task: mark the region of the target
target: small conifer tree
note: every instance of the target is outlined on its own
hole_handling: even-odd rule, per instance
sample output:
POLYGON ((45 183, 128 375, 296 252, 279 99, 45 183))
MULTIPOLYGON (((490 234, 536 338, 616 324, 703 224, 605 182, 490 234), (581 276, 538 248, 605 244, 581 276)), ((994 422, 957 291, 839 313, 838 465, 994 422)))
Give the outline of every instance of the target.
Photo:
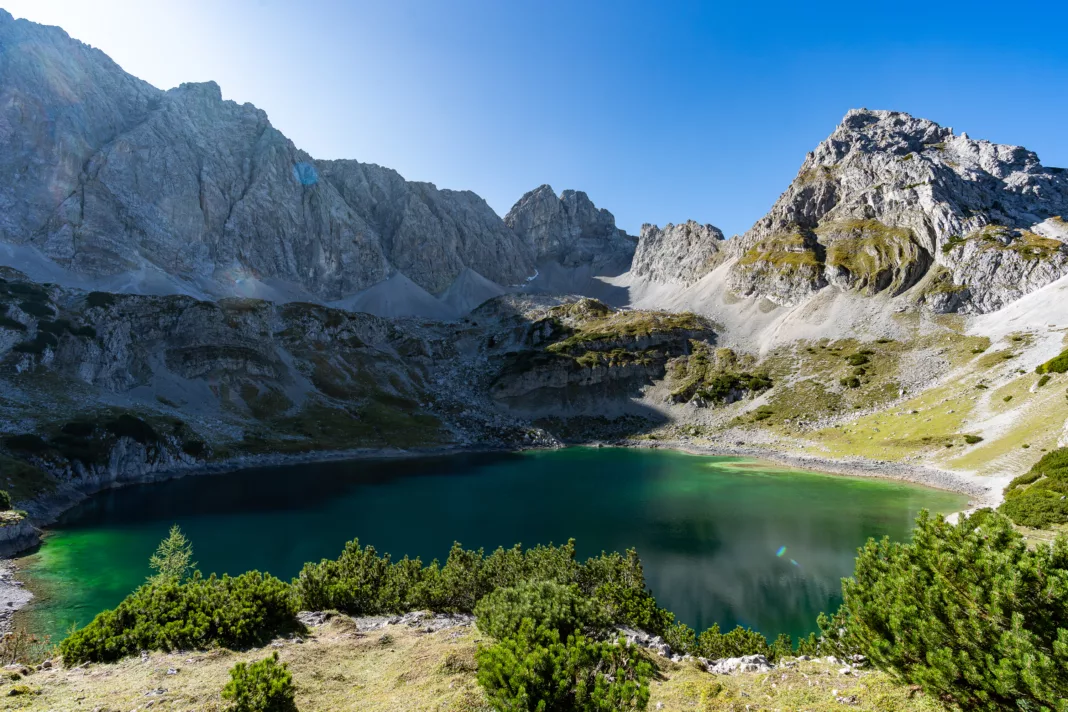
POLYGON ((171 527, 168 537, 161 541, 156 551, 150 558, 150 566, 156 573, 148 578, 150 582, 168 582, 180 583, 188 579, 192 574, 197 564, 192 560, 193 554, 192 545, 182 532, 176 523, 171 527))

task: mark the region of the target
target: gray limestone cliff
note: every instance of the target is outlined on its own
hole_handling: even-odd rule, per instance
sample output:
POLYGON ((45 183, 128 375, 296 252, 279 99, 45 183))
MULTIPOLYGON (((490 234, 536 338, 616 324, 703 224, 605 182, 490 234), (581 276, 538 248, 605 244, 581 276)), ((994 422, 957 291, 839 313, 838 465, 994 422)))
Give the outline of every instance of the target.
POLYGON ((703 225, 692 220, 676 225, 670 223, 663 228, 648 224, 643 224, 631 269, 635 276, 662 283, 674 282, 688 284, 698 280, 725 260, 727 254, 725 250, 723 233, 713 225, 703 225))
POLYGON ((0 24, 0 242, 34 247, 48 259, 79 275, 104 276, 152 270, 176 277, 195 291, 225 295, 232 284, 244 282, 277 283, 320 300, 337 299, 378 284, 399 269, 428 292, 442 293, 467 266, 495 283, 520 283, 534 272, 533 253, 478 196, 405 181, 394 171, 351 161, 316 161, 271 126, 266 114, 252 105, 223 100, 218 86, 211 82, 161 91, 129 75, 102 53, 74 40, 57 28, 41 26, 1 13, 0 24))
POLYGON ((795 179, 770 210, 733 246, 738 258, 729 280, 733 290, 747 296, 764 296, 780 304, 793 304, 828 285, 869 294, 901 294, 924 281, 922 298, 938 310, 988 313, 1068 273, 1068 255, 1061 218, 1068 213, 1068 174, 1063 169, 1043 167, 1036 154, 1023 148, 975 140, 933 122, 892 111, 850 110, 839 127, 807 157, 795 179))
POLYGON ((537 260, 557 262, 568 268, 586 265, 603 268, 627 266, 635 252, 636 238, 616 227, 613 214, 604 209, 598 209, 583 191, 566 190, 558 197, 550 186, 543 185, 525 194, 503 218, 508 227, 533 250, 537 260))

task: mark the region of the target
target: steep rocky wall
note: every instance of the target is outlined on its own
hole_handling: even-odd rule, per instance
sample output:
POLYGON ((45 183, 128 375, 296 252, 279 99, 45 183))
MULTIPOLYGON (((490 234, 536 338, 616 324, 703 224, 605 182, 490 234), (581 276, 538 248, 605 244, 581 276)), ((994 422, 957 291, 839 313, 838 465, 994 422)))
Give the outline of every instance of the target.
POLYGON ((102 53, 69 38, 63 31, 15 19, 3 12, 0 21, 0 241, 33 245, 46 257, 78 274, 105 276, 151 268, 179 278, 192 291, 220 294, 233 293, 235 283, 272 281, 323 300, 338 299, 381 282, 398 268, 431 293, 441 293, 467 267, 500 284, 517 284, 534 273, 533 255, 482 199, 470 193, 439 191, 430 184, 408 183, 393 171, 350 161, 315 161, 270 125, 266 113, 249 104, 224 101, 216 83, 186 84, 164 93, 128 75, 102 53))
POLYGON ((717 266, 726 258, 723 233, 713 225, 707 224, 703 225, 692 220, 676 225, 670 223, 663 228, 649 224, 643 224, 630 272, 637 277, 660 283, 676 283, 689 284, 698 280, 717 266))
POLYGON ((504 219, 508 227, 532 249, 538 261, 552 261, 567 267, 590 265, 597 269, 611 269, 628 266, 635 250, 636 239, 615 226, 615 217, 606 209, 598 209, 583 191, 565 190, 558 198, 551 186, 543 185, 527 193, 513 206, 504 219))
POLYGON ((449 440, 440 420, 424 409, 426 370, 443 355, 434 333, 422 338, 379 318, 300 302, 281 305, 246 298, 206 302, 182 296, 155 297, 82 292, 26 282, 7 269, 0 278, 0 435, 8 452, 30 458, 61 478, 93 482, 191 466, 208 457, 236 454, 438 444, 449 440))

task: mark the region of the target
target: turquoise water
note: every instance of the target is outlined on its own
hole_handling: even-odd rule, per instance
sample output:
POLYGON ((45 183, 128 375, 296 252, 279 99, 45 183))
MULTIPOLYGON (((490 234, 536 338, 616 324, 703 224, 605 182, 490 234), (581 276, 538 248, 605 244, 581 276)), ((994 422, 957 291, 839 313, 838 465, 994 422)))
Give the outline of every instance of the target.
POLYGON ((783 632, 798 635, 814 631, 816 614, 838 606, 841 577, 851 575, 856 549, 872 536, 905 539, 920 508, 947 513, 964 507, 963 496, 899 483, 806 473, 735 458, 693 456, 670 451, 576 448, 550 452, 462 455, 422 459, 304 464, 174 480, 99 493, 66 514, 55 526, 38 552, 22 560, 23 571, 39 599, 21 618, 32 630, 60 637, 72 622, 86 624, 98 611, 115 605, 150 573, 147 560, 172 523, 178 523, 191 540, 202 572, 237 573, 256 568, 287 579, 297 574, 304 562, 337 556, 346 540, 356 538, 394 556, 445 557, 454 540, 469 548, 560 543, 575 537, 580 557, 635 547, 644 563, 648 584, 661 604, 693 627, 749 625, 770 636, 783 632))

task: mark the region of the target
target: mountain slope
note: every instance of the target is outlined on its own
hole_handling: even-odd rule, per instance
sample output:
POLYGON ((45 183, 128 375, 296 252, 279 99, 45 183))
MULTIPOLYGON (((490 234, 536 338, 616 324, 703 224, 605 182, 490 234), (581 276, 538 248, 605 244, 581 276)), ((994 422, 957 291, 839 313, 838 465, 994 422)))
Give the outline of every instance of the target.
POLYGON ((216 84, 186 84, 164 93, 128 75, 102 53, 69 38, 62 30, 14 20, 6 13, 0 14, 0 175, 0 241, 35 247, 46 257, 77 274, 105 277, 147 269, 165 272, 208 294, 232 294, 242 282, 275 280, 321 300, 338 299, 373 286, 399 270, 432 294, 443 292, 466 267, 500 284, 518 284, 535 272, 532 251, 510 231, 482 199, 472 193, 437 190, 432 184, 408 183, 393 171, 352 161, 315 161, 272 127, 263 110, 223 100, 216 84))
POLYGON ((1063 241, 1068 234, 1060 217, 1068 213, 1068 172, 1042 166, 1035 154, 1023 148, 974 140, 932 122, 897 112, 850 110, 839 127, 807 157, 794 181, 773 206, 741 239, 737 247, 738 259, 730 275, 732 290, 746 296, 762 296, 788 306, 828 286, 870 294, 901 294, 928 278, 920 298, 938 311, 989 312, 1068 273, 1068 250, 1063 241))

